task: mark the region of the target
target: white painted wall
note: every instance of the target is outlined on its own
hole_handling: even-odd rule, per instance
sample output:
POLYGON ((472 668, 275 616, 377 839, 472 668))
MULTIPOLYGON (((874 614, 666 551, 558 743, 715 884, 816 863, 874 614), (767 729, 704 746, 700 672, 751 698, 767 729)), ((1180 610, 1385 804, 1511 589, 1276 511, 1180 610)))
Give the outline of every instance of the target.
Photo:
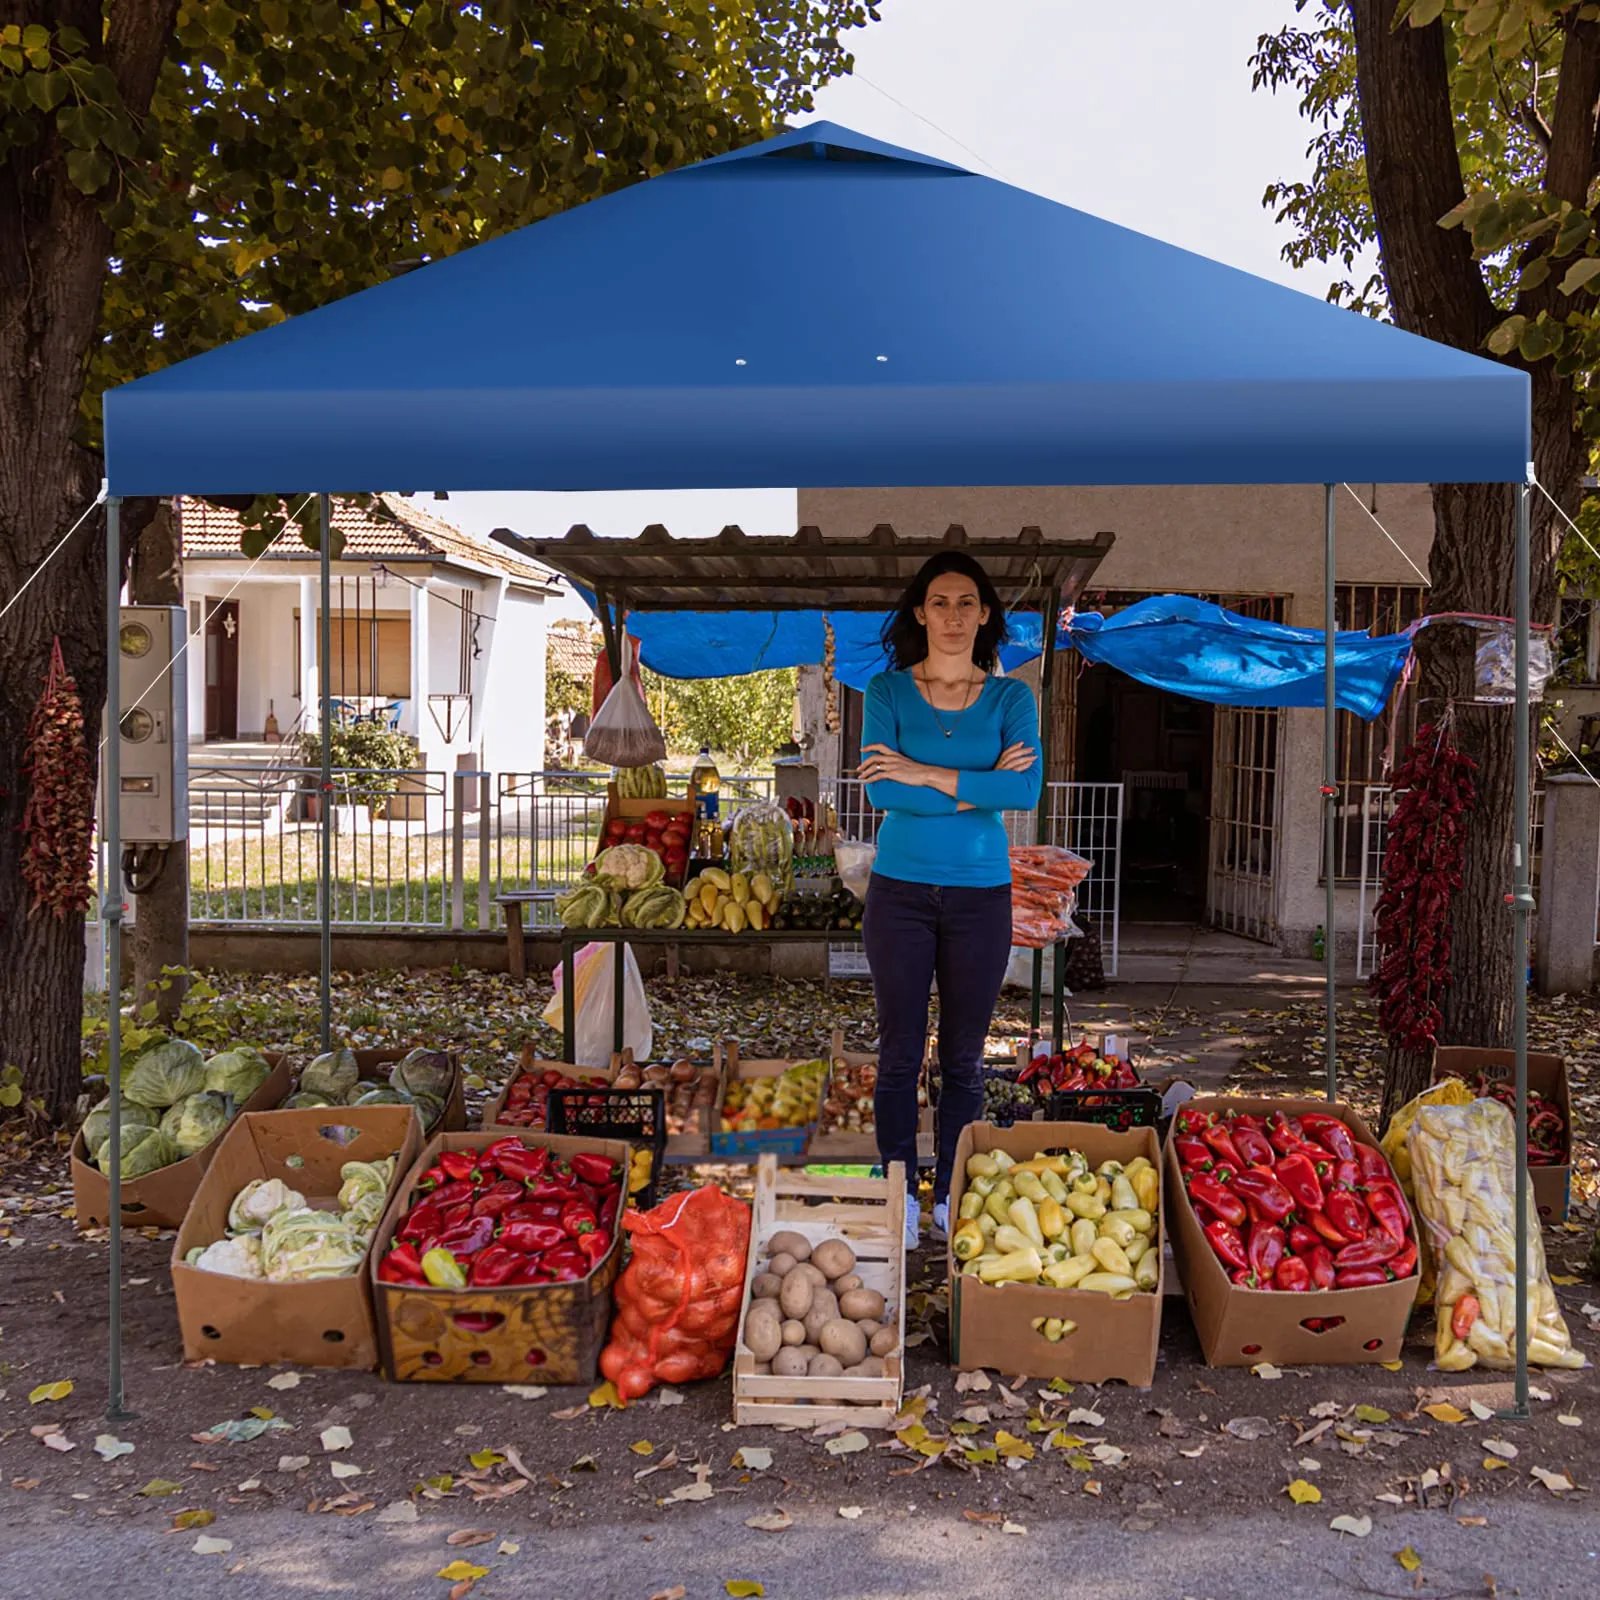
POLYGON ((480 637, 490 638, 482 720, 482 762, 487 771, 535 771, 543 769, 545 754, 544 706, 548 609, 540 596, 508 588, 502 597, 493 627, 485 623, 480 637))

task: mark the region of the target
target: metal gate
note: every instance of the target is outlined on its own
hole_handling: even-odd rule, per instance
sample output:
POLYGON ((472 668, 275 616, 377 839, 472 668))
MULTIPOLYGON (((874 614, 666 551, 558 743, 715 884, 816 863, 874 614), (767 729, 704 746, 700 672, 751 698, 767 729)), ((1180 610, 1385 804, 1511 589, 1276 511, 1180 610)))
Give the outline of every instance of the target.
POLYGON ((1216 706, 1214 714, 1214 743, 1210 829, 1211 856, 1207 900, 1207 922, 1216 928, 1266 943, 1276 942, 1275 885, 1278 812, 1277 768, 1280 744, 1280 718, 1277 710, 1216 706))

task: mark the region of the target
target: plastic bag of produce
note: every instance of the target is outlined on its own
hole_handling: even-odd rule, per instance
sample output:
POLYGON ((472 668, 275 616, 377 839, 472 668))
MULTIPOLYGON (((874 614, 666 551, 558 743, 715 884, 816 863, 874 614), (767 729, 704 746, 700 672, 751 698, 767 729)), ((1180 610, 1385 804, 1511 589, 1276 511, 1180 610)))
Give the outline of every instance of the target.
MULTIPOLYGON (((1410 1151, 1410 1137, 1417 1113, 1426 1106, 1444 1105, 1459 1106, 1470 1104, 1475 1097, 1469 1087, 1460 1079, 1450 1079, 1436 1085, 1406 1103, 1393 1117, 1380 1142, 1380 1146, 1389 1161, 1406 1196, 1415 1206, 1416 1198, 1410 1151)), ((1436 1278, 1431 1250, 1422 1250, 1419 1262, 1420 1279, 1416 1304, 1423 1307, 1432 1303, 1436 1278)))
POLYGON ((728 837, 729 871, 750 876, 763 872, 783 891, 792 885, 792 862, 794 851, 793 823, 787 814, 777 806, 763 801, 742 806, 732 817, 728 837))
MULTIPOLYGON (((1416 1112, 1409 1137, 1409 1153, 1423 1235, 1436 1260, 1436 1363, 1442 1371, 1464 1371, 1476 1365, 1507 1371, 1515 1365, 1515 1122, 1506 1107, 1488 1099, 1462 1106, 1426 1105, 1416 1112)), ((1581 1368, 1584 1358, 1573 1346, 1547 1274, 1536 1206, 1530 1184, 1527 1196, 1528 1323, 1530 1363, 1548 1367, 1581 1368)))
MULTIPOLYGON (((614 1050, 613 996, 615 992, 614 975, 618 946, 596 941, 581 948, 574 956, 575 1049, 572 1065, 603 1068, 609 1066, 614 1050)), ((631 1050, 636 1060, 649 1060, 653 1044, 651 1015, 639 968, 630 946, 622 946, 625 963, 622 1049, 631 1050)), ((554 994, 541 1015, 544 1022, 559 1032, 563 1029, 563 988, 566 966, 556 966, 554 994)))
POLYGON ((611 689, 584 738, 585 755, 598 763, 621 767, 646 767, 666 760, 665 738, 651 716, 639 688, 626 676, 611 689))
POLYGON ((736 1342, 751 1229, 750 1207, 709 1184, 697 1190, 676 1194, 648 1212, 626 1211, 623 1225, 632 1236, 632 1254, 614 1289, 617 1313, 599 1366, 624 1400, 640 1398, 658 1383, 680 1384, 716 1376, 725 1366, 736 1342))
POLYGON ((834 850, 836 870, 844 886, 858 901, 865 902, 877 849, 876 844, 840 839, 835 842, 834 850))

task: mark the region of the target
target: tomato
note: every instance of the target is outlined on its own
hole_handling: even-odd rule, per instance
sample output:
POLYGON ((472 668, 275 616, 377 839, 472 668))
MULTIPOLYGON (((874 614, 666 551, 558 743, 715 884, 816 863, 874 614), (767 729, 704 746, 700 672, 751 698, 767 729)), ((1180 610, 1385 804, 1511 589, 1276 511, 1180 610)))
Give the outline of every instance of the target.
POLYGON ((645 828, 640 824, 635 823, 626 826, 623 837, 627 842, 642 843, 645 838, 645 828))
POLYGON ((606 836, 608 840, 618 840, 624 836, 628 824, 625 818, 614 817, 606 825, 606 836))
POLYGON ((664 811, 656 810, 646 815, 644 822, 647 828, 656 832, 660 832, 670 825, 672 819, 670 815, 664 811))

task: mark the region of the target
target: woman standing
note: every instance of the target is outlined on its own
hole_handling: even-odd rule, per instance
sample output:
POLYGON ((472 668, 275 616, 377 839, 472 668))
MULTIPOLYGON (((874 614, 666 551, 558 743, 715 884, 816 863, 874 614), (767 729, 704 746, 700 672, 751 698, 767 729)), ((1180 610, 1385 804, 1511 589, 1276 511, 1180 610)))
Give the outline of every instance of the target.
MULTIPOLYGON (((930 985, 937 976, 939 993, 940 1143, 934 1181, 934 1227, 944 1231, 955 1147, 964 1126, 983 1117, 983 1049, 1011 948, 1010 846, 1000 812, 1032 809, 1041 793, 1041 757, 1036 703, 1025 682, 991 676, 1007 631, 1003 607, 990 579, 971 556, 949 549, 926 561, 884 628, 883 642, 893 668, 871 679, 864 700, 861 771, 869 801, 884 813, 863 919, 864 941, 875 989, 879 1028, 879 1067, 874 1105, 881 1161, 903 1161, 909 1179, 916 1171, 917 1088, 928 1025, 930 985)), ((908 1248, 918 1244, 921 1207, 910 1198, 905 1228, 908 1248)))

